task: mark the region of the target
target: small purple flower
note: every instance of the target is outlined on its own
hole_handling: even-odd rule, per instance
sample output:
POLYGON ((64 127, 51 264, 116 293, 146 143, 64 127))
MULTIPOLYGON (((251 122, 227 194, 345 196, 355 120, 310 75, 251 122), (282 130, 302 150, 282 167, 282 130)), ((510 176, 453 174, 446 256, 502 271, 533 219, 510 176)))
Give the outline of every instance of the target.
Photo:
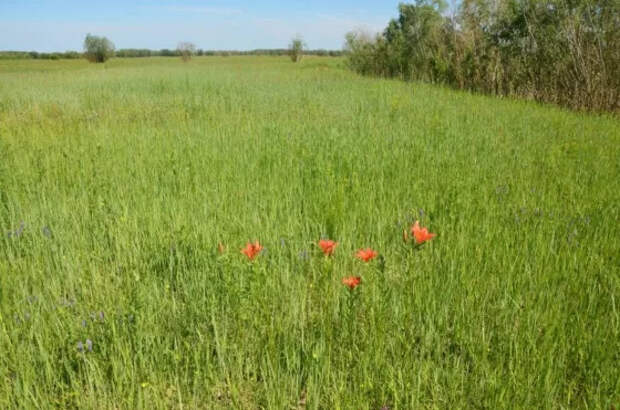
POLYGON ((92 340, 88 339, 87 338, 84 344, 82 341, 78 341, 77 346, 77 348, 78 352, 83 353, 87 351, 92 353, 93 348, 93 344, 92 340))
POLYGON ((44 226, 41 231, 44 236, 48 238, 51 238, 52 234, 51 230, 48 226, 44 226))
POLYGON ((60 305, 62 305, 64 307, 72 307, 74 306, 76 302, 75 299, 71 298, 72 299, 63 298, 62 300, 61 298, 60 305))
POLYGON ((8 232, 7 235, 7 236, 9 239, 13 237, 15 238, 19 238, 22 235, 25 228, 25 225, 23 221, 20 224, 19 228, 17 230, 8 232))
POLYGON ((309 259, 308 255, 308 251, 306 250, 304 250, 299 253, 299 258, 303 260, 307 260, 309 259))

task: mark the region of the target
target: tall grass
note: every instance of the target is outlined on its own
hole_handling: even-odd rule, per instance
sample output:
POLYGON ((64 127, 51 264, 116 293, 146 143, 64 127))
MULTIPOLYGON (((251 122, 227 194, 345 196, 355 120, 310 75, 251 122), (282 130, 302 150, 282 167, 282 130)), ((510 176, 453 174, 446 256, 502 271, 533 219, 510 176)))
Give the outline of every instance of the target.
POLYGON ((370 408, 608 408, 620 398, 619 351, 619 124, 617 118, 578 114, 536 104, 474 96, 421 84, 363 78, 342 69, 340 59, 307 59, 299 64, 275 57, 197 58, 186 64, 172 59, 116 60, 97 66, 81 61, 2 61, 0 67, 0 408, 370 408), (402 231, 418 219, 438 236, 417 251, 402 242, 402 231), (257 239, 267 248, 251 263, 239 252, 246 242, 257 239), (340 242, 333 256, 325 259, 316 243, 323 236, 340 242), (353 257, 355 250, 375 248, 381 255, 367 265, 353 257), (362 284, 352 292, 340 283, 343 276, 362 275, 362 284))

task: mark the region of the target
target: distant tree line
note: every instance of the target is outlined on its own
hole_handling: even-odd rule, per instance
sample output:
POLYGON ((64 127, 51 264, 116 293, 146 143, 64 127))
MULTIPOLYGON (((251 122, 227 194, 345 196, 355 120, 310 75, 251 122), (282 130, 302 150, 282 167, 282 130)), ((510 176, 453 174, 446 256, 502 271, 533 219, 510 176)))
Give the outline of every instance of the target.
MULTIPOLYGON (((68 59, 76 59, 85 57, 84 53, 75 51, 45 53, 33 51, 28 52, 20 51, 0 51, 0 59, 45 59, 49 60, 68 59)), ((224 50, 207 50, 197 49, 194 53, 195 56, 233 56, 250 55, 273 56, 290 56, 290 49, 259 49, 248 51, 224 50)), ((114 56, 123 58, 154 57, 182 57, 180 50, 170 49, 153 50, 147 49, 120 49, 115 51, 114 56)), ((340 50, 328 50, 319 49, 315 50, 303 50, 304 55, 327 56, 340 56, 344 53, 340 50)))
POLYGON ((18 51, 0 51, 0 59, 44 59, 48 60, 71 59, 76 59, 83 58, 83 53, 75 51, 58 52, 54 52, 48 53, 32 51, 28 52, 18 51))
POLYGON ((450 85, 457 88, 504 96, 519 96, 580 109, 616 111, 620 109, 620 7, 617 0, 461 0, 453 13, 448 13, 446 1, 441 0, 417 0, 412 4, 399 4, 399 17, 391 20, 383 33, 375 36, 359 31, 347 34, 345 46, 350 67, 362 74, 417 80, 450 85))
MULTIPOLYGON (((231 56, 254 55, 289 56, 291 50, 282 48, 284 49, 258 49, 246 51, 230 50, 210 50, 196 49, 192 54, 196 56, 231 56)), ((173 57, 182 57, 182 51, 178 49, 163 49, 159 50, 139 49, 121 49, 116 52, 116 57, 150 57, 154 56, 173 57)), ((331 50, 317 49, 315 50, 303 50, 304 55, 329 56, 343 56, 342 50, 331 50)))

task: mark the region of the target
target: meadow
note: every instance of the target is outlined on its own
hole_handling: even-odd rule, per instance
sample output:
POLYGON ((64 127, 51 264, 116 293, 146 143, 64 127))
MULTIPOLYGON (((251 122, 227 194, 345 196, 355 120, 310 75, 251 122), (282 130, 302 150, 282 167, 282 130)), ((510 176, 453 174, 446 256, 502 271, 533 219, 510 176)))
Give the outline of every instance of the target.
POLYGON ((620 405, 620 151, 620 122, 617 116, 579 113, 531 102, 479 96, 418 83, 360 77, 345 68, 343 59, 315 57, 295 64, 282 57, 204 57, 185 63, 173 58, 115 59, 100 65, 80 60, 0 62, 0 408, 165 409, 169 408, 240 409, 525 409, 612 408, 620 405), (402 239, 416 219, 437 236, 419 247, 402 239), (258 240, 264 248, 252 261, 240 252, 248 242, 258 240), (332 255, 325 257, 317 243, 323 237, 339 242, 332 255), (379 256, 366 263, 354 257, 359 248, 374 248, 379 256), (361 276, 361 284, 352 290, 341 282, 347 276, 361 276))

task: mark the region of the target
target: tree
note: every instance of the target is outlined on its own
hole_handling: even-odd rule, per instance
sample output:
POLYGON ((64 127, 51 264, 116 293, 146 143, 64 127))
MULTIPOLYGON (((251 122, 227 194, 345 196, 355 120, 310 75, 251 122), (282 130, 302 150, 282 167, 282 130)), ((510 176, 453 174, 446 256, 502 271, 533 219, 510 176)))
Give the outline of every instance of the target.
POLYGON ((193 43, 189 42, 180 42, 177 47, 177 51, 181 57, 184 62, 185 62, 189 61, 196 52, 196 47, 193 43))
POLYGON ((363 29, 357 29, 346 34, 346 38, 344 46, 344 51, 348 58, 348 65, 357 72, 367 75, 374 75, 382 73, 381 66, 385 61, 380 61, 382 54, 378 51, 381 47, 379 43, 380 38, 363 29))
POLYGON ((355 32, 347 34, 345 47, 350 67, 363 74, 397 77, 407 80, 420 80, 451 85, 459 88, 506 96, 519 96, 578 108, 620 111, 620 21, 615 0, 451 0, 452 14, 446 14, 446 0, 415 0, 399 5, 399 16, 391 20, 384 32, 374 39, 355 32))
POLYGON ((110 40, 105 37, 100 37, 87 34, 87 35, 84 41, 84 54, 87 59, 91 62, 102 63, 106 61, 114 55, 114 44, 110 40))
POLYGON ((303 52, 305 47, 305 44, 301 36, 298 35, 294 38, 289 45, 289 55, 291 59, 294 63, 301 61, 303 56, 303 52))

